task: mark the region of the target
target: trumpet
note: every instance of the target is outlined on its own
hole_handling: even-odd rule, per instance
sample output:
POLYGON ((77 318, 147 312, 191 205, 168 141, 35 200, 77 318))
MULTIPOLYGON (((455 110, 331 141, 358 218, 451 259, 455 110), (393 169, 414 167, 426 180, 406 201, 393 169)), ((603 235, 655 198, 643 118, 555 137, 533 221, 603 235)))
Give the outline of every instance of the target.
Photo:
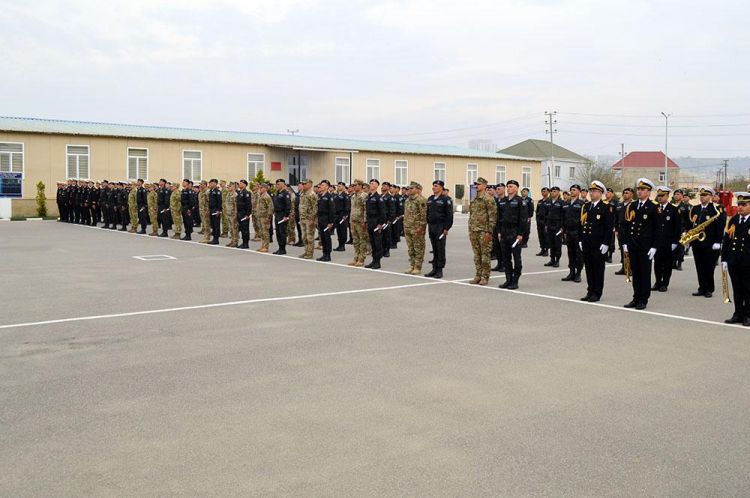
POLYGON ((630 258, 628 252, 623 252, 623 268, 625 275, 625 283, 632 283, 632 274, 630 258))
POLYGON ((722 280, 723 302, 727 304, 732 302, 730 297, 728 271, 722 269, 722 280))

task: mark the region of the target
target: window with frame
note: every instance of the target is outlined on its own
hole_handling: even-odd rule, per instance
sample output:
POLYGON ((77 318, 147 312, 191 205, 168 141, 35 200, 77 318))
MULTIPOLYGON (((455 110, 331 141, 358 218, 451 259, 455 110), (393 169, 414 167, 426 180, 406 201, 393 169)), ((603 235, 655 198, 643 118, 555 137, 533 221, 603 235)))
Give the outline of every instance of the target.
POLYGON ((571 180, 575 178, 575 175, 576 171, 575 167, 569 167, 569 177, 571 180))
POLYGON ((24 164, 24 143, 0 143, 0 172, 11 173, 19 173, 23 174, 24 164))
POLYGON ((260 170, 265 174, 265 154, 261 153, 248 153, 247 157, 247 161, 248 181, 254 179, 260 170))
POLYGON ((506 179, 506 166, 502 165, 496 165, 495 178, 495 184, 505 183, 506 179))
POLYGON ((128 180, 148 179, 148 149, 142 148, 127 148, 128 162, 128 180))
POLYGON ((404 186, 408 184, 408 161, 404 160, 395 160, 395 182, 397 185, 404 186))
POLYGON ((88 180, 90 177, 90 168, 89 145, 66 145, 67 179, 88 180))
POLYGON ((530 167, 523 167, 522 172, 522 188, 531 188, 531 176, 532 172, 530 167))
POLYGON ((335 182, 343 182, 350 185, 350 158, 346 157, 335 157, 335 182))
POLYGON ((478 164, 473 163, 469 163, 467 166, 467 185, 473 185, 476 181, 478 177, 478 164))
POLYGON ((446 174, 446 162, 434 162, 434 170, 433 181, 441 180, 441 181, 445 182, 446 174))
POLYGON ((366 159, 366 181, 370 182, 371 178, 380 181, 380 159, 366 159))
POLYGON ((202 151, 194 150, 185 150, 183 153, 183 178, 185 178, 195 182, 200 182, 202 179, 202 151))
POLYGON ((561 166, 556 164, 554 170, 555 178, 560 178, 561 174, 561 166))
POLYGON ((665 174, 664 172, 660 172, 659 175, 659 182, 661 183, 665 182, 665 174))

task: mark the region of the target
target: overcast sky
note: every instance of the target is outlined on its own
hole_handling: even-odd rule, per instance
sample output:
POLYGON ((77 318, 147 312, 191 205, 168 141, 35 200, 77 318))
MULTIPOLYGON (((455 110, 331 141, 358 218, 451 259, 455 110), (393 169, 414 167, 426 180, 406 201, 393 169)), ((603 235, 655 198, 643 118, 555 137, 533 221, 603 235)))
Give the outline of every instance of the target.
POLYGON ((479 1, 241 0, 17 1, 0 0, 3 15, 0 19, 0 115, 282 133, 297 128, 301 134, 465 146, 471 138, 489 138, 503 148, 528 138, 545 138, 544 111, 558 110, 556 142, 582 154, 617 154, 623 141, 627 150, 664 150, 664 111, 671 113, 669 154, 719 158, 750 154, 750 37, 747 26, 750 10, 749 1, 569 0, 479 1))

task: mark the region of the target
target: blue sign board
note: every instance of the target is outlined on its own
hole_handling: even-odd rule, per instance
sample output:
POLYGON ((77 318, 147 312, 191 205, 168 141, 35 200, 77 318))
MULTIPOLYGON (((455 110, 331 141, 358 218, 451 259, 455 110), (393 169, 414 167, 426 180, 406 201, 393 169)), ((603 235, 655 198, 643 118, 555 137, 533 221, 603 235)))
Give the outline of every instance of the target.
POLYGON ((0 172, 0 197, 20 198, 22 195, 22 173, 0 172))

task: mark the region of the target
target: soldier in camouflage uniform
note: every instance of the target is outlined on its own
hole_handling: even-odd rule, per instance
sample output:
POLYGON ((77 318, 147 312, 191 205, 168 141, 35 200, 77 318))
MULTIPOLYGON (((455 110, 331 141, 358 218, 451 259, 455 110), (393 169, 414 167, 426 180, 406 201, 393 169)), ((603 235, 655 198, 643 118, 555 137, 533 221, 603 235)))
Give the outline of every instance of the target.
POLYGON ((291 246, 296 244, 296 230, 297 210, 295 200, 295 195, 290 186, 288 190, 290 194, 291 200, 291 207, 290 212, 289 219, 287 223, 287 245, 291 246))
POLYGON ((219 183, 219 187, 221 191, 222 199, 221 231, 220 237, 228 237, 229 221, 226 215, 226 203, 228 191, 227 185, 227 181, 222 179, 219 183))
POLYGON ((257 211, 253 211, 256 218, 257 216, 260 231, 261 241, 261 246, 258 252, 268 252, 270 241, 270 227, 274 210, 273 201, 268 193, 269 184, 261 183, 258 187, 258 194, 257 211))
POLYGON ((173 182, 170 187, 171 192, 169 200, 169 206, 174 228, 174 233, 171 238, 174 239, 180 239, 181 237, 183 221, 182 214, 181 193, 177 183, 173 182))
POLYGON ((148 212, 151 225, 152 231, 149 236, 158 236, 158 226, 157 193, 153 184, 148 184, 147 187, 148 192, 147 195, 147 200, 148 212))
POLYGON ((224 208, 222 214, 222 218, 225 217, 229 220, 228 230, 229 228, 230 242, 225 246, 230 247, 238 247, 239 243, 239 239, 237 213, 237 198, 236 185, 234 182, 230 182, 226 190, 223 194, 224 202, 224 208))
POLYGON ((354 193, 351 199, 351 204, 349 220, 352 238, 352 244, 355 251, 355 256, 353 261, 347 264, 351 266, 363 267, 368 247, 367 242, 369 238, 366 227, 366 219, 365 204, 367 195, 363 190, 364 182, 360 180, 355 180, 354 185, 354 193))
POLYGON ((469 282, 473 284, 487 285, 491 269, 491 255, 493 232, 497 217, 497 207, 494 199, 486 192, 487 180, 481 177, 476 180, 477 195, 471 202, 468 226, 470 241, 474 255, 475 277, 469 282))
POLYGON ((208 184, 204 179, 200 184, 199 194, 198 195, 199 213, 201 221, 201 233, 204 237, 199 243, 208 243, 211 239, 210 213, 208 203, 208 184))
POLYGON ((251 210, 253 214, 252 218, 253 230, 253 237, 250 241, 260 241, 260 234, 261 230, 257 215, 256 215, 258 206, 259 192, 259 187, 257 183, 253 183, 251 190, 251 210))
POLYGON ((301 185, 303 191, 300 197, 299 212, 300 223, 302 230, 302 236, 305 247, 305 251, 300 257, 306 259, 313 259, 315 234, 317 219, 317 211, 318 197, 313 188, 311 179, 304 179, 301 185))
POLYGON ((138 188, 135 182, 132 182, 130 190, 128 196, 128 206, 131 223, 130 233, 136 233, 139 220, 138 219, 138 212, 136 196, 138 188))
POLYGON ((404 205, 404 212, 403 225, 407 246, 410 265, 410 269, 404 273, 415 275, 421 274, 425 251, 425 239, 427 220, 427 206, 426 199, 422 194, 422 186, 416 182, 411 182, 408 192, 409 196, 404 205))

